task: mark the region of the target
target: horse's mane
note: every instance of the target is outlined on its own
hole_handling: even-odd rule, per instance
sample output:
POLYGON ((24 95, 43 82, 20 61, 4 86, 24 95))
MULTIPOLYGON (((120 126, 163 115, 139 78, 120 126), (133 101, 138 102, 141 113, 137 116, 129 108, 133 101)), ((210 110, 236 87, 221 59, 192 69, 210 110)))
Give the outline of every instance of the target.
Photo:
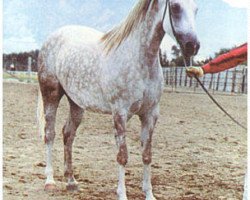
POLYGON ((104 44, 104 48, 108 53, 111 49, 115 48, 119 47, 119 46, 130 34, 145 17, 147 13, 150 6, 150 3, 156 0, 139 0, 139 1, 132 10, 129 14, 125 21, 122 22, 122 23, 111 30, 104 34, 101 40, 104 44))

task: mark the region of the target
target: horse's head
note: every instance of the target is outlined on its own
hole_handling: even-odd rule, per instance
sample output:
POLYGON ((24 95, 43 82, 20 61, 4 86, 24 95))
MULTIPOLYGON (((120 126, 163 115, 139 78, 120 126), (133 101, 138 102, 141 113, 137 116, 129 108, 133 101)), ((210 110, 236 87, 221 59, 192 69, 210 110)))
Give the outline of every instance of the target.
POLYGON ((199 49, 200 45, 200 44, 197 38, 195 27, 195 19, 197 11, 197 7, 195 2, 193 1, 195 0, 162 0, 165 5, 165 9, 163 19, 163 28, 165 32, 169 34, 172 38, 176 39, 179 44, 181 48, 181 50, 185 57, 185 60, 189 62, 190 57, 196 55, 199 49))

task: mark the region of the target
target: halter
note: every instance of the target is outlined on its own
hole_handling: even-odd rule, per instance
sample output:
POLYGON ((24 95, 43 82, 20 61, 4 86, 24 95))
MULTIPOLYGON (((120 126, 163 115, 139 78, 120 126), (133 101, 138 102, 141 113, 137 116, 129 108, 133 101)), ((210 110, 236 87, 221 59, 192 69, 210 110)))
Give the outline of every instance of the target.
MULTIPOLYGON (((205 92, 209 97, 217 106, 220 110, 224 113, 234 122, 239 126, 244 129, 247 130, 247 128, 240 123, 227 112, 208 91, 197 76, 195 75, 194 77, 196 80, 200 85, 205 92)), ((172 12, 171 14, 170 4, 170 0, 168 0, 168 4, 167 2, 164 11, 162 22, 164 21, 167 10, 167 7, 169 7, 169 17, 171 28, 172 31, 175 38, 177 42, 180 46, 180 48, 182 55, 183 60, 185 68, 187 69, 187 66, 186 61, 184 56, 183 47, 180 41, 179 40, 178 36, 173 25, 172 12)), ((190 59, 190 65, 192 62, 192 56, 190 59)))
POLYGON ((187 67, 186 63, 186 59, 185 61, 183 54, 184 55, 183 49, 183 45, 182 45, 176 32, 173 24, 172 14, 170 4, 170 0, 168 0, 168 4, 167 2, 164 10, 164 12, 162 22, 164 21, 166 15, 167 9, 168 6, 169 10, 169 18, 172 32, 177 42, 180 46, 180 49, 183 57, 183 61, 185 65, 185 67, 187 67))

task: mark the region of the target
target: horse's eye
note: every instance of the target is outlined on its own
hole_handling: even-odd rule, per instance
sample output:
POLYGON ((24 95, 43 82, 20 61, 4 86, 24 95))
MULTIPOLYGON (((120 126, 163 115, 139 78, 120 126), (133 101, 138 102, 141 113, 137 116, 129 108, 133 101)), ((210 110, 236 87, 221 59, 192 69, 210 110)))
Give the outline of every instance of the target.
POLYGON ((172 12, 175 13, 179 13, 181 10, 181 8, 179 4, 178 3, 174 3, 171 7, 172 12))

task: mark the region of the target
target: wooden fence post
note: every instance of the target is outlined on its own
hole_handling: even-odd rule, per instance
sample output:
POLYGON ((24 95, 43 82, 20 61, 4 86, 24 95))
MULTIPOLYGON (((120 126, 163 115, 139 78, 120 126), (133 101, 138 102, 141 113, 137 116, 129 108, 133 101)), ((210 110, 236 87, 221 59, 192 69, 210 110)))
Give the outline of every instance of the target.
POLYGON ((27 70, 28 74, 28 78, 29 76, 28 81, 29 82, 31 82, 31 70, 32 58, 30 57, 28 57, 28 72, 27 70))
POLYGON ((243 93, 245 93, 246 79, 247 69, 245 68, 243 68, 242 73, 242 78, 241 91, 243 93))
POLYGON ((234 93, 235 92, 236 78, 236 70, 235 68, 233 72, 232 83, 232 87, 231 92, 234 93))
POLYGON ((165 70, 165 80, 167 86, 169 83, 168 70, 165 70))
POLYGON ((189 87, 193 87, 192 86, 193 77, 190 77, 189 86, 189 87))
POLYGON ((206 80, 205 82, 206 76, 203 76, 202 82, 204 86, 206 82, 206 80))
POLYGON ((214 74, 211 74, 211 79, 209 85, 209 89, 212 89, 213 82, 214 74))
POLYGON ((228 76, 229 70, 226 70, 226 74, 225 78, 224 82, 225 80, 224 85, 223 91, 225 92, 227 87, 228 76))
POLYGON ((180 73, 179 86, 182 86, 182 79, 183 69, 182 67, 180 73))
POLYGON ((187 86, 187 74, 185 74, 184 86, 187 86))
POLYGON ((173 84, 174 80, 173 82, 173 67, 171 67, 170 70, 171 82, 170 80, 171 83, 172 91, 173 93, 173 86, 174 88, 173 84))
POLYGON ((245 74, 246 78, 245 81, 246 79, 245 88, 245 92, 247 95, 248 90, 248 86, 247 88, 248 84, 247 82, 248 78, 248 68, 245 68, 246 72, 245 74))
POLYGON ((174 86, 175 84, 175 90, 177 86, 177 79, 178 69, 179 68, 175 67, 175 82, 174 86))
POLYGON ((218 73, 217 78, 216 91, 220 90, 219 89, 220 81, 220 73, 218 73))

